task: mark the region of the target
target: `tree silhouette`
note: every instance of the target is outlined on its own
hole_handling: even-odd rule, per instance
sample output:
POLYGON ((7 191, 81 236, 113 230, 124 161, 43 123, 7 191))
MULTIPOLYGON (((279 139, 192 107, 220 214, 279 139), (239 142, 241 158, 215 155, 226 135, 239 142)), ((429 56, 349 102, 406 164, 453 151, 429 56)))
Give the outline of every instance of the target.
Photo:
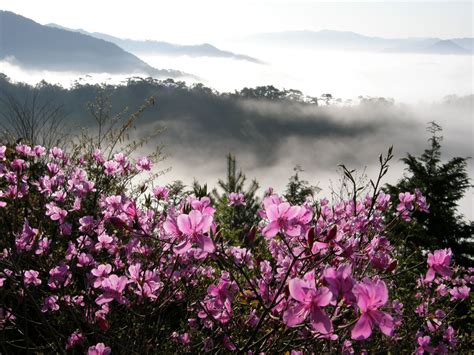
POLYGON ((418 187, 425 196, 430 206, 430 214, 420 213, 415 214, 416 223, 409 227, 407 223, 400 224, 393 232, 393 239, 405 238, 408 245, 419 247, 423 250, 431 250, 443 248, 451 248, 458 263, 465 265, 472 265, 474 253, 473 233, 474 229, 472 223, 466 222, 463 217, 457 212, 458 202, 471 186, 467 171, 467 162, 469 158, 455 157, 443 164, 441 158, 442 127, 432 121, 427 129, 431 134, 429 141, 430 145, 419 158, 409 154, 402 160, 407 165, 406 170, 409 174, 404 176, 395 186, 387 185, 387 190, 393 197, 398 199, 398 194, 403 191, 412 191, 418 187))
POLYGON ((67 135, 64 123, 66 116, 63 104, 59 104, 55 100, 42 96, 43 86, 48 85, 43 82, 34 87, 27 87, 23 95, 16 95, 5 90, 0 91, 0 107, 4 107, 0 111, 0 119, 4 137, 8 141, 22 141, 33 146, 40 145, 50 148, 54 146, 64 146, 67 142, 67 135))
POLYGON ((260 200, 255 196, 260 184, 254 179, 246 189, 245 187, 246 177, 242 171, 237 169, 236 158, 231 153, 227 157, 227 174, 225 180, 221 179, 218 180, 219 189, 214 189, 212 193, 217 205, 216 217, 222 226, 228 227, 228 231, 233 230, 233 235, 228 236, 231 238, 237 238, 241 241, 245 241, 245 237, 256 223, 257 219, 257 212, 259 208, 260 200), (229 194, 233 192, 241 193, 245 196, 246 206, 229 206, 229 194))
POLYGON ((313 198, 315 193, 320 192, 320 187, 310 185, 308 181, 301 179, 299 175, 303 170, 300 166, 295 166, 293 170, 295 173, 289 179, 284 197, 289 202, 294 205, 301 205, 306 201, 308 197, 313 198))

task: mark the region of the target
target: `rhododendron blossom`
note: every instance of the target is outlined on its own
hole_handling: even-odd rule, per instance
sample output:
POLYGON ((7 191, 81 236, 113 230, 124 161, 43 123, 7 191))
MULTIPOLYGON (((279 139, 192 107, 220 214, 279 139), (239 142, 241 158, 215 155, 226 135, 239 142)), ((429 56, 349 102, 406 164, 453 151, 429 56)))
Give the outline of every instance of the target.
POLYGON ((449 292, 451 296, 451 300, 463 300, 469 298, 470 288, 466 286, 461 286, 463 287, 455 287, 449 291, 449 292))
POLYGON ((425 280, 429 282, 434 280, 436 274, 446 277, 450 277, 452 275, 452 271, 450 267, 452 253, 450 249, 444 249, 442 250, 437 250, 433 253, 428 253, 428 261, 427 261, 429 268, 426 275, 425 280))
POLYGON ((138 159, 136 165, 137 169, 141 171, 147 171, 151 170, 152 166, 152 163, 148 157, 142 157, 138 159))
POLYGON ((88 349, 88 355, 109 355, 111 352, 111 348, 107 346, 103 343, 99 343, 93 346, 88 349))
POLYGON ((351 276, 352 272, 352 269, 350 265, 341 265, 336 269, 332 267, 326 269, 323 273, 323 277, 329 288, 335 298, 343 298, 346 302, 350 303, 355 301, 355 298, 352 292, 353 285, 355 283, 351 276))
POLYGON ((295 304, 289 306, 283 317, 286 324, 291 327, 301 324, 309 315, 311 324, 313 329, 323 334, 328 334, 332 332, 332 322, 322 307, 329 305, 333 296, 329 289, 325 287, 316 288, 313 273, 309 273, 302 279, 296 278, 289 281, 289 291, 292 298, 296 301, 295 304))
POLYGON ((357 305, 361 315, 351 333, 352 338, 357 340, 366 339, 372 334, 372 329, 376 324, 383 334, 391 336, 394 328, 392 316, 385 312, 378 310, 381 308, 388 302, 388 290, 386 284, 380 280, 376 280, 364 279, 363 281, 355 285, 353 289, 353 292, 356 298, 357 305))
POLYGON ((119 276, 112 274, 107 277, 103 279, 101 285, 101 289, 105 292, 96 299, 96 304, 100 305, 111 302, 115 300, 120 303, 126 303, 126 299, 122 296, 123 292, 129 281, 126 276, 119 276))
POLYGON ((24 272, 24 281, 25 285, 33 285, 37 286, 41 284, 41 279, 39 279, 39 272, 34 270, 29 270, 24 272))
POLYGON ((244 194, 240 193, 233 192, 229 194, 229 205, 232 206, 244 206, 246 205, 245 198, 244 194))
POLYGON ((193 241, 198 244, 199 248, 206 252, 213 252, 215 248, 211 238, 207 234, 209 233, 213 220, 212 215, 203 215, 199 210, 192 210, 188 215, 184 214, 179 215, 177 219, 177 225, 180 232, 189 237, 174 248, 180 253, 186 252, 192 245, 193 241))
POLYGON ((311 218, 311 213, 300 206, 292 206, 287 202, 275 202, 271 197, 267 197, 264 201, 265 213, 269 221, 268 225, 262 230, 262 234, 266 237, 270 238, 275 236, 280 232, 282 232, 293 237, 300 235, 302 228, 302 224, 306 224, 311 218))

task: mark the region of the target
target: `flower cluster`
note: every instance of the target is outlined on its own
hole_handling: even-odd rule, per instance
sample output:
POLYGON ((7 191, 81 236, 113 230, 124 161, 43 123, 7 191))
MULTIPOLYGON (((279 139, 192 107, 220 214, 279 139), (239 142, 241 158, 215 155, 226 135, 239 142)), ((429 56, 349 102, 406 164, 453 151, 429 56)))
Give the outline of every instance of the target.
MULTIPOLYGON (((426 270, 412 287, 411 297, 416 300, 416 313, 421 321, 405 332, 404 301, 392 298, 404 269, 399 271, 396 252, 386 233, 388 211, 392 203, 390 196, 378 192, 359 201, 352 199, 331 204, 325 198, 314 205, 293 206, 270 188, 259 210, 260 223, 254 227, 252 241, 240 246, 228 236, 228 226, 218 224, 217 209, 209 197, 188 196, 174 204, 166 187, 158 187, 138 195, 122 185, 132 174, 150 172, 153 163, 144 156, 136 161, 120 153, 106 160, 98 149, 89 156, 72 157, 58 148, 20 146, 0 146, 0 294, 0 328, 6 349, 44 349, 61 352, 67 350, 98 354, 137 352, 175 351, 176 342, 187 352, 215 352, 218 348, 244 353, 315 352, 351 352, 401 346, 401 339, 417 352, 449 352, 458 346, 457 330, 450 323, 451 309, 469 299, 473 281, 472 270, 466 271, 452 265, 451 250, 437 250, 427 256, 426 270)), ((427 212, 428 206, 420 191, 402 193, 395 205, 399 218, 408 221, 414 211, 427 212)), ((239 192, 228 195, 228 208, 246 208, 245 196, 239 192)))

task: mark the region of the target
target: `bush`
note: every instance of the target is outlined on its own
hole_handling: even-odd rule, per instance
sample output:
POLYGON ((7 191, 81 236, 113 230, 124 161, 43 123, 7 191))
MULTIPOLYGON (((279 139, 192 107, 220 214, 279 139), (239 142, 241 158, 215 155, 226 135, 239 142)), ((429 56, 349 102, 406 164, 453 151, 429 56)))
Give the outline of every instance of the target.
MULTIPOLYGON (((98 149, 90 154, 69 156, 57 147, 48 152, 41 146, 0 146, 0 310, 1 344, 3 352, 87 352, 91 354, 160 352, 165 353, 189 352, 304 353, 371 351, 461 352, 469 348, 467 329, 454 329, 453 309, 463 302, 469 302, 472 271, 451 265, 451 250, 445 249, 428 254, 426 263, 399 270, 397 256, 385 234, 397 220, 387 220, 386 214, 391 204, 389 196, 377 190, 359 201, 355 197, 332 206, 324 199, 317 204, 292 205, 271 192, 263 200, 257 225, 242 237, 246 247, 239 246, 228 227, 217 224, 209 197, 196 198, 190 195, 175 202, 165 187, 136 188, 131 179, 138 174, 148 174, 152 164, 146 157, 133 161, 122 153, 105 160, 98 149), (404 284, 407 275, 413 275, 414 284, 404 284)), ((412 213, 427 210, 426 202, 421 193, 404 192, 399 198, 396 218, 408 219, 412 213)), ((232 195, 228 209, 243 207, 242 195, 232 195)))

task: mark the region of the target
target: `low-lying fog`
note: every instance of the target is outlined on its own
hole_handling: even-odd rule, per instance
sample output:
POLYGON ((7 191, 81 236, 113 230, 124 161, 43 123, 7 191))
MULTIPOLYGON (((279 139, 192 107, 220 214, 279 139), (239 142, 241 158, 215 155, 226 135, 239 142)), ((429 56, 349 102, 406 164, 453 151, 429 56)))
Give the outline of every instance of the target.
POLYGON ((220 91, 231 91, 245 87, 271 84, 277 87, 297 89, 311 96, 318 96, 324 93, 331 93, 335 98, 352 99, 360 95, 390 97, 399 102, 410 103, 437 100, 449 94, 467 95, 472 93, 473 65, 472 57, 468 55, 440 55, 340 52, 262 47, 253 47, 240 45, 233 50, 250 55, 261 60, 266 64, 260 65, 244 61, 238 61, 230 59, 181 57, 177 58, 149 56, 140 57, 153 66, 176 69, 191 73, 203 78, 206 84, 220 91))
MULTIPOLYGON (((194 177, 213 186, 218 177, 225 176, 225 154, 233 152, 248 178, 257 178, 264 188, 272 186, 282 192, 295 165, 300 165, 304 170, 303 177, 323 189, 318 196, 330 195, 330 181, 337 185, 337 165, 343 163, 360 171, 367 167, 368 177, 374 177, 379 154, 385 152, 390 145, 394 145, 395 158, 386 182, 393 182, 401 176, 404 166, 399 160, 409 152, 419 156, 427 145, 428 133, 424 130, 429 121, 437 121, 443 128, 443 158, 448 159, 454 156, 471 156, 474 150, 473 119, 473 97, 448 101, 442 99, 447 95, 473 95, 473 62, 471 56, 319 52, 307 50, 260 48, 240 45, 236 48, 224 48, 256 57, 266 63, 261 65, 233 59, 141 56, 149 64, 158 68, 171 68, 194 74, 202 78, 205 84, 221 92, 262 85, 273 85, 279 88, 297 89, 312 97, 327 93, 344 100, 356 98, 360 95, 393 98, 397 104, 390 107, 314 107, 313 110, 326 110, 332 121, 350 125, 356 122, 365 123, 370 129, 342 135, 324 131, 318 136, 293 135, 276 142, 263 153, 229 138, 223 139, 218 137, 198 143, 186 144, 186 139, 192 139, 192 128, 180 127, 170 119, 167 130, 162 137, 170 157, 162 163, 162 168, 173 167, 170 172, 161 177, 162 183, 179 179, 190 184, 194 177)), ((26 72, 11 64, 0 62, 0 70, 14 80, 34 83, 43 80, 69 86, 81 75, 74 73, 26 72)), ((299 126, 307 115, 294 119, 283 107, 276 105, 249 104, 247 110, 272 110, 277 118, 299 126)), ((121 82, 129 75, 115 76, 105 74, 98 76, 81 78, 82 82, 121 82)), ((474 220, 473 193, 472 189, 462 201, 460 211, 474 220)), ((473 163, 469 162, 469 176, 474 177, 473 163)))
MULTIPOLYGON (((379 107, 360 105, 349 107, 325 107, 313 108, 312 117, 328 119, 327 124, 321 123, 320 134, 314 130, 310 133, 299 132, 278 141, 262 143, 258 142, 260 132, 254 136, 257 142, 246 145, 241 145, 237 139, 216 137, 212 139, 193 137, 192 125, 189 131, 170 120, 166 124, 168 131, 163 134, 163 141, 166 145, 166 150, 171 156, 161 164, 163 168, 172 167, 172 172, 160 177, 163 183, 179 178, 189 185, 195 178, 202 182, 208 182, 212 187, 219 177, 224 177, 226 172, 225 155, 229 152, 235 154, 248 179, 256 178, 264 189, 271 185, 279 191, 283 191, 295 165, 299 165, 305 170, 300 176, 323 189, 318 196, 330 196, 332 183, 337 188, 340 175, 337 165, 342 164, 361 173, 365 171, 370 178, 376 178, 379 154, 386 153, 389 146, 394 145, 394 156, 389 173, 383 182, 395 183, 401 176, 405 167, 400 160, 408 152, 418 157, 428 145, 427 140, 430 135, 426 130, 427 122, 434 120, 442 125, 444 139, 442 145, 443 160, 447 160, 455 156, 467 157, 472 155, 474 145, 472 125, 472 112, 474 96, 452 102, 427 104, 384 106, 379 107), (361 126, 353 125, 356 120, 361 126)), ((288 116, 283 107, 276 105, 256 104, 248 110, 281 110, 283 115, 277 120, 285 120, 294 124, 303 124, 307 113, 295 112, 293 116, 288 116)), ((470 190, 460 204, 460 211, 469 219, 474 219, 473 208, 473 190, 470 190)), ((470 177, 474 176, 473 164, 470 160, 468 168, 470 177)))

